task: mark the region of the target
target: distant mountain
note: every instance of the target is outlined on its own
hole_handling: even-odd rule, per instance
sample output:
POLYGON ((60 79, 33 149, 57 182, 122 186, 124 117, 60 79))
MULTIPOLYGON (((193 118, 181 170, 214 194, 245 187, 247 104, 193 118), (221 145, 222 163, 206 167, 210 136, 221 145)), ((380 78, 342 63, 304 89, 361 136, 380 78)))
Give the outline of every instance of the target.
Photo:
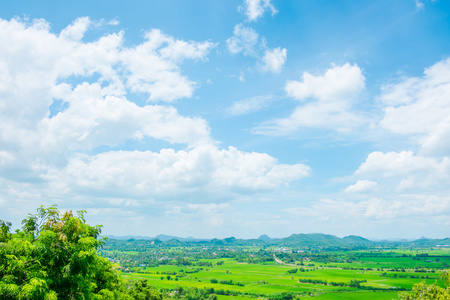
POLYGON ((378 242, 384 242, 391 243, 389 242, 398 243, 407 243, 415 240, 413 239, 409 239, 395 238, 381 239, 377 239, 373 238, 375 239, 371 239, 371 241, 378 242))
POLYGON ((311 247, 315 246, 334 247, 354 247, 393 244, 400 244, 410 246, 439 247, 450 247, 450 238, 440 239, 433 239, 423 238, 415 240, 371 240, 358 236, 352 235, 340 238, 333 235, 316 233, 310 234, 292 234, 291 236, 279 239, 270 238, 268 235, 262 235, 257 239, 237 239, 234 237, 230 237, 222 239, 197 239, 193 237, 182 238, 168 235, 160 234, 155 237, 139 236, 130 235, 126 236, 120 236, 108 235, 109 239, 122 240, 148 240, 152 241, 156 244, 164 244, 176 246, 191 243, 208 245, 223 246, 261 245, 288 246, 304 246, 311 247))
POLYGON ((172 239, 170 240, 165 242, 165 245, 174 246, 179 246, 183 244, 183 242, 182 242, 177 239, 172 239))
POLYGON ((331 235, 315 233, 313 234, 294 234, 286 238, 280 239, 278 243, 290 244, 311 245, 325 246, 330 245, 340 245, 345 243, 341 239, 335 236, 331 235))
POLYGON ((351 235, 343 238, 343 241, 347 242, 345 243, 358 244, 372 244, 373 242, 365 238, 359 236, 351 235))
POLYGON ((156 238, 164 242, 165 242, 175 239, 180 239, 179 237, 166 235, 162 234, 160 234, 156 236, 156 238))
POLYGON ((229 244, 232 243, 236 242, 236 238, 234 237, 228 237, 230 238, 226 238, 225 237, 224 242, 229 244))
POLYGON ((200 239, 192 237, 181 238, 181 237, 160 234, 155 237, 141 236, 137 235, 117 236, 113 235, 109 235, 105 236, 110 239, 123 240, 158 240, 163 242, 167 242, 173 240, 177 240, 181 242, 195 242, 206 241, 210 241, 210 239, 200 239))
POLYGON ((423 238, 416 240, 409 242, 409 244, 411 244, 415 246, 419 246, 434 247, 439 245, 440 246, 450 246, 450 238, 440 239, 432 239, 423 238))
POLYGON ((258 239, 258 240, 262 240, 268 242, 272 240, 273 239, 268 236, 269 235, 263 234, 265 235, 261 235, 258 239))
POLYGON ((106 237, 110 239, 123 240, 128 240, 132 239, 137 240, 152 240, 156 239, 154 237, 142 236, 129 235, 125 236, 124 236, 106 235, 106 237))
POLYGON ((213 239, 209 242, 214 245, 223 245, 225 244, 224 241, 216 238, 213 239))

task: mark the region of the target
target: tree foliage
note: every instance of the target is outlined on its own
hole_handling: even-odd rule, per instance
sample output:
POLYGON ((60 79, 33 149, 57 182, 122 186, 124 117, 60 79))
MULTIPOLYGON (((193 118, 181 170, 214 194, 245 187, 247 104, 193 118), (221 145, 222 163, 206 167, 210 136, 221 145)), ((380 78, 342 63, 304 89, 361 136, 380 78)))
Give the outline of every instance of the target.
POLYGON ((450 299, 450 276, 449 272, 444 271, 441 275, 443 279, 446 284, 446 288, 441 287, 436 284, 427 285, 423 282, 414 285, 412 291, 407 293, 405 292, 400 294, 400 299, 403 300, 446 300, 450 299))
POLYGON ((142 281, 133 282, 131 287, 128 291, 129 296, 130 295, 132 299, 139 300, 161 300, 163 299, 162 294, 152 289, 148 285, 146 280, 140 280, 142 281))
POLYGON ((162 299, 161 295, 143 283, 128 288, 108 260, 98 255, 97 251, 104 243, 104 239, 100 238, 101 226, 91 226, 86 224, 84 216, 85 211, 78 211, 75 216, 71 211, 60 213, 55 206, 46 208, 41 205, 36 214, 30 214, 22 223, 22 228, 11 234, 11 223, 0 220, 0 299, 41 300, 72 299, 76 300, 133 299, 136 292, 146 295, 135 299, 162 299))

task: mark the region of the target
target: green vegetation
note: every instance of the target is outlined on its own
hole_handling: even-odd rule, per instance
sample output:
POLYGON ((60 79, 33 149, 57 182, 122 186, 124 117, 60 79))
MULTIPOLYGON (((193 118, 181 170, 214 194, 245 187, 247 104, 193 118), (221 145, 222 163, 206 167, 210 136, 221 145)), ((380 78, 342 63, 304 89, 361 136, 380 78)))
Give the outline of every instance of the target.
POLYGON ((184 293, 200 293, 205 300, 212 294, 217 295, 219 299, 247 299, 251 298, 270 299, 289 299, 313 297, 319 299, 397 299, 399 292, 411 290, 415 284, 423 284, 441 286, 445 283, 440 278, 440 273, 447 268, 450 262, 450 252, 447 248, 414 246, 410 243, 373 243, 367 246, 359 245, 350 246, 344 244, 340 247, 335 245, 311 246, 310 240, 307 244, 297 243, 290 246, 257 240, 243 242, 229 239, 230 242, 204 241, 175 243, 150 240, 108 240, 101 252, 102 255, 121 265, 125 277, 146 280, 153 286, 158 286, 162 292, 173 297, 187 297, 184 293), (182 292, 173 293, 178 287, 184 287, 182 292))
POLYGON ((450 274, 447 272, 443 272, 442 275, 446 284, 446 288, 440 287, 436 284, 426 285, 423 281, 419 284, 415 284, 411 292, 409 293, 400 293, 400 299, 405 300, 423 299, 444 300, 450 299, 450 274))
POLYGON ((60 213, 55 207, 46 208, 41 207, 22 222, 22 228, 11 233, 11 224, 0 220, 0 299, 35 299, 39 300, 68 299, 139 299, 219 299, 226 300, 251 298, 280 300, 311 298, 327 300, 340 299, 449 299, 449 276, 447 271, 450 261, 450 251, 445 245, 446 240, 439 240, 439 246, 430 247, 430 241, 397 243, 373 242, 357 237, 340 238, 324 235, 295 235, 283 240, 240 240, 232 238, 211 241, 109 240, 100 237, 101 227, 86 225, 83 210, 75 215, 71 212, 60 213))
POLYGON ((70 212, 60 213, 54 206, 49 208, 40 207, 35 215, 31 214, 22 222, 22 228, 14 233, 10 233, 11 223, 0 220, 0 300, 40 300, 73 299, 77 300, 128 299, 162 299, 162 295, 158 292, 151 289, 145 282, 129 283, 124 282, 108 260, 98 255, 97 250, 104 244, 104 240, 99 238, 101 226, 91 226, 85 223, 84 211, 80 211, 76 216, 70 212))

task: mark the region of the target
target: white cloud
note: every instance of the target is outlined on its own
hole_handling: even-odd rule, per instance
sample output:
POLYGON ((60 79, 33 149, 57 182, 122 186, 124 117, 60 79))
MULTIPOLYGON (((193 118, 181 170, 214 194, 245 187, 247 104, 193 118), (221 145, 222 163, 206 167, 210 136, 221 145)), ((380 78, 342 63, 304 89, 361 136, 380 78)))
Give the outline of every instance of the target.
POLYGON ((59 37, 65 40, 67 40, 80 41, 83 37, 88 29, 89 25, 91 25, 91 20, 87 17, 81 17, 83 18, 79 18, 72 24, 63 29, 60 34, 59 37))
POLYGON ((284 65, 286 61, 287 57, 287 50, 283 48, 283 50, 280 47, 272 49, 267 49, 265 52, 264 56, 262 59, 263 64, 262 69, 267 72, 279 73, 284 65))
POLYGON ((404 208, 401 202, 397 201, 392 202, 392 203, 384 201, 380 199, 372 198, 374 199, 369 200, 367 204, 366 209, 364 216, 368 218, 381 219, 392 219, 398 215, 399 211, 403 210, 404 208))
MULTIPOLYGON (((255 21, 259 18, 265 13, 263 12, 270 11, 273 17, 278 11, 275 8, 271 2, 271 0, 244 0, 244 8, 243 8, 248 20, 251 21, 255 21)), ((242 8, 239 9, 242 10, 242 8)))
POLYGON ((146 33, 145 37, 147 41, 132 49, 128 49, 122 52, 121 61, 126 68, 130 73, 127 77, 127 86, 134 92, 142 92, 150 94, 148 99, 152 101, 165 101, 170 102, 185 97, 191 97, 196 84, 180 74, 178 64, 185 59, 205 59, 211 48, 215 47, 214 43, 208 41, 204 42, 188 42, 177 40, 167 35, 162 34, 159 30, 154 29, 146 33))
POLYGON ((258 51, 259 51, 258 47, 261 47, 261 43, 259 39, 259 36, 254 29, 248 27, 244 27, 242 24, 238 24, 234 27, 233 36, 226 40, 228 52, 235 54, 242 52, 245 56, 249 56, 253 57, 257 56, 258 51))
POLYGON ((359 180, 353 185, 351 185, 347 187, 344 191, 344 192, 349 193, 360 193, 364 192, 371 191, 377 186, 377 183, 373 181, 369 180, 359 180))
POLYGON ((450 158, 439 159, 414 155, 412 151, 392 152, 385 153, 377 151, 370 153, 365 162, 360 165, 354 175, 374 178, 378 183, 383 182, 379 189, 387 190, 390 186, 394 186, 392 192, 408 190, 426 190, 433 186, 438 191, 440 187, 446 189, 448 180, 450 180, 450 158))
POLYGON ((34 195, 55 195, 59 198, 79 197, 84 200, 95 194, 97 198, 108 197, 121 205, 139 205, 138 200, 144 198, 148 201, 154 197, 180 196, 193 191, 210 195, 214 201, 236 193, 254 193, 278 188, 309 174, 309 167, 301 164, 284 166, 267 154, 242 152, 234 148, 222 150, 215 147, 216 141, 211 139, 209 126, 203 118, 181 116, 175 108, 164 103, 191 96, 196 83, 181 74, 180 65, 185 60, 206 61, 208 52, 216 45, 210 41, 198 42, 178 40, 157 30, 147 31, 143 43, 128 48, 123 45, 123 32, 106 35, 93 42, 83 42, 83 36, 93 23, 89 18, 79 18, 58 34, 50 33, 50 25, 44 20, 35 21, 30 24, 20 20, 0 21, 0 44, 14 46, 0 48, 0 140, 2 147, 0 154, 0 187, 4 192, 10 185, 25 188, 24 184, 36 184, 32 190, 34 195), (106 152, 97 149, 126 149, 128 141, 145 139, 160 140, 187 148, 179 151, 164 149, 159 152, 118 150, 106 152), (133 92, 144 93, 150 101, 163 101, 160 105, 138 105, 130 100, 133 92), (60 102, 60 108, 52 106, 60 102))
POLYGON ((450 197, 441 197, 432 195, 430 196, 423 196, 419 195, 408 199, 402 199, 391 201, 373 198, 366 202, 366 206, 365 217, 379 219, 392 219, 396 217, 407 217, 418 216, 422 217, 427 216, 440 216, 448 214, 450 211, 450 197))
POLYGON ((306 103, 297 107, 290 117, 284 118, 274 119, 253 129, 253 133, 281 135, 286 134, 290 134, 302 127, 314 127, 334 130, 343 132, 358 126, 363 122, 361 118, 352 112, 352 103, 364 88, 364 83, 365 79, 360 68, 356 65, 351 65, 347 63, 341 66, 335 66, 327 70, 323 76, 316 76, 306 72, 302 75, 302 81, 287 81, 285 88, 287 95, 306 103))
POLYGON ((418 0, 415 0, 416 10, 418 11, 423 9, 424 8, 424 4, 418 0))
POLYGON ((209 147, 198 147, 189 151, 175 151, 171 149, 164 149, 157 153, 151 152, 125 151, 102 153, 94 156, 78 155, 72 158, 64 169, 51 169, 43 178, 49 181, 54 191, 60 189, 65 193, 72 192, 79 193, 83 191, 102 191, 107 195, 121 195, 129 198, 142 197, 146 198, 179 196, 196 193, 196 195, 220 193, 227 197, 233 193, 268 191, 308 175, 310 171, 309 167, 302 164, 290 165, 278 164, 274 158, 266 154, 258 153, 246 153, 231 147, 225 150, 209 147))
POLYGON ((354 174, 356 178, 370 179, 378 183, 377 193, 381 196, 370 201, 365 213, 367 217, 377 220, 390 219, 392 220, 408 216, 442 216, 433 218, 436 222, 440 222, 441 217, 449 211, 449 198, 442 196, 448 194, 448 183, 450 179, 450 117, 450 105, 448 96, 450 92, 450 59, 444 59, 425 69, 423 77, 404 77, 396 83, 385 84, 382 88, 382 93, 378 100, 384 107, 384 115, 378 125, 398 135, 406 137, 414 147, 416 151, 393 151, 387 152, 377 151, 370 153, 354 174))
POLYGON ((396 84, 391 84, 383 86, 383 92, 380 98, 385 107, 385 114, 380 123, 381 126, 395 133, 406 135, 413 135, 418 136, 423 148, 421 153, 429 155, 444 155, 450 153, 450 145, 445 137, 449 135, 450 129, 448 125, 450 113, 450 103, 447 98, 450 93, 450 59, 446 59, 435 64, 425 70, 423 77, 417 77, 405 78, 400 82, 396 84))
POLYGON ((108 20, 107 25, 114 26, 118 26, 120 23, 120 21, 116 19, 113 19, 109 21, 108 20))
POLYGON ((278 99, 274 96, 270 95, 264 96, 257 96, 249 98, 234 102, 232 106, 227 109, 228 114, 232 116, 236 116, 243 115, 255 112, 265 108, 269 106, 269 104, 278 99))
POLYGON ((197 218, 202 219, 207 219, 208 224, 213 227, 220 227, 223 225, 225 217, 224 213, 229 207, 229 203, 225 203, 215 204, 217 203, 198 204, 188 203, 188 209, 197 212, 197 218))
POLYGON ((61 99, 71 104, 66 110, 51 118, 44 118, 37 124, 38 136, 40 140, 36 142, 41 144, 42 149, 55 149, 66 150, 93 149, 101 145, 118 146, 128 139, 136 137, 149 137, 164 140, 173 144, 187 144, 193 146, 197 144, 210 143, 209 128, 205 120, 198 118, 188 118, 179 115, 174 107, 168 106, 149 105, 140 107, 124 98, 109 96, 103 97, 101 86, 97 84, 91 84, 83 83, 61 99))
POLYGON ((123 96, 127 91, 147 93, 151 101, 173 101, 183 97, 191 97, 196 84, 182 75, 177 64, 184 59, 204 59, 209 49, 215 45, 210 42, 185 42, 176 40, 157 31, 152 31, 146 34, 147 41, 133 48, 126 48, 122 46, 123 33, 105 35, 95 42, 85 43, 80 41, 90 22, 88 18, 80 18, 61 32, 58 36, 49 32, 49 26, 42 20, 29 25, 19 20, 6 21, 0 19, 0 43, 6 45, 14 45, 14 47, 3 47, 0 51, 0 77, 1 113, 16 123, 21 122, 31 125, 48 115, 48 109, 57 90, 56 82, 71 76, 86 76, 87 82, 93 74, 100 74, 99 83, 104 87, 103 92, 110 95, 123 96), (188 50, 181 55, 180 47, 188 50))
MULTIPOLYGON (((390 201, 378 198, 372 198, 357 202, 341 200, 326 199, 322 199, 312 203, 311 207, 292 207, 284 209, 284 211, 298 217, 312 218, 322 220, 332 221, 339 218, 340 222, 348 223, 346 226, 355 226, 355 224, 366 225, 368 221, 375 220, 380 220, 395 221, 401 225, 401 218, 419 217, 422 222, 434 227, 437 223, 445 223, 441 221, 435 222, 442 216, 446 216, 450 211, 450 197, 446 196, 426 195, 419 195, 412 196, 407 196, 401 195, 390 201), (346 219, 352 223, 345 222, 346 219)), ((375 226, 379 226, 382 224, 376 221, 375 226)), ((410 227, 412 223, 408 223, 410 227)))
POLYGON ((47 164, 64 165, 71 151, 89 151, 103 145, 120 146, 128 140, 148 137, 173 143, 186 144, 190 147, 211 142, 208 125, 204 119, 179 116, 175 108, 168 106, 138 106, 124 97, 131 91, 149 92, 150 98, 171 101, 192 94, 194 83, 182 76, 177 64, 185 59, 204 60, 213 43, 183 42, 162 34, 158 30, 147 33, 147 41, 133 48, 122 47, 123 33, 106 35, 94 42, 84 43, 81 39, 92 22, 87 18, 80 18, 57 34, 50 33, 50 26, 44 20, 34 21, 30 25, 20 20, 0 20, 0 43, 15 46, 0 48, 0 127, 0 141, 8 159, 3 160, 3 167, 0 173, 9 178, 23 177, 27 180, 38 180, 37 175, 47 168, 47 164), (51 113, 51 106, 54 101, 64 102, 64 110, 51 113), (73 86, 65 81, 71 76, 77 78, 73 86), (145 70, 137 68, 138 61, 144 61, 145 70), (187 50, 184 54, 180 53, 180 46, 187 50))
POLYGON ((280 73, 280 72, 286 61, 287 57, 287 50, 280 47, 271 49, 267 47, 267 43, 264 37, 260 37, 253 28, 245 27, 241 24, 238 24, 234 27, 233 36, 228 38, 226 42, 228 51, 233 54, 243 53, 244 56, 252 57, 258 60, 259 68, 264 72, 280 73))
POLYGON ((345 102, 354 98, 365 86, 365 79, 360 68, 356 65, 351 65, 347 63, 341 66, 334 66, 326 71, 323 76, 316 76, 306 72, 302 75, 302 81, 291 80, 286 82, 285 90, 288 96, 292 97, 299 100, 304 101, 310 98, 314 98, 320 101, 327 102, 329 101, 334 102, 338 101, 345 102))
POLYGON ((418 172, 428 170, 431 168, 435 168, 438 166, 438 162, 432 158, 418 157, 414 155, 412 151, 392 152, 385 153, 377 151, 369 154, 365 162, 360 166, 356 172, 359 175, 373 173, 378 173, 385 177, 390 177, 392 176, 409 174, 412 172, 418 172))
POLYGON ((450 116, 441 121, 430 134, 421 140, 421 148, 420 153, 425 155, 442 156, 449 156, 450 152, 450 116))
POLYGON ((238 78, 240 82, 245 82, 245 80, 244 73, 242 72, 240 72, 240 74, 238 78))
POLYGON ((284 211, 295 216, 308 218, 309 217, 320 220, 327 221, 337 217, 340 219, 345 219, 358 217, 362 215, 365 209, 364 203, 356 203, 348 201, 341 201, 329 199, 320 199, 320 200, 313 202, 310 207, 294 207, 286 208, 282 211, 284 211))

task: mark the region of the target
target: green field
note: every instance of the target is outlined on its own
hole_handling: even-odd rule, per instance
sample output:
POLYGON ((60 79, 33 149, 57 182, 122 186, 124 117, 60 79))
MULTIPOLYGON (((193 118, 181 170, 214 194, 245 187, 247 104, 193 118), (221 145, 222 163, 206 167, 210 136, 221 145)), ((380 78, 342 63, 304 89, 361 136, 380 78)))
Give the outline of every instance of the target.
MULTIPOLYGON (((318 266, 301 267, 302 271, 291 274, 287 272, 298 267, 275 264, 256 264, 240 263, 232 259, 224 259, 222 265, 214 265, 210 267, 198 267, 194 266, 184 267, 173 265, 165 265, 156 267, 134 268, 132 273, 127 273, 123 275, 136 279, 147 279, 151 285, 159 288, 174 289, 178 287, 205 288, 212 288, 216 291, 221 290, 237 291, 241 295, 253 296, 266 295, 274 295, 286 292, 291 292, 297 296, 313 296, 317 299, 393 299, 397 298, 397 289, 402 288, 409 290, 414 284, 425 280, 428 284, 439 280, 439 272, 429 273, 417 273, 413 271, 413 263, 406 258, 402 258, 397 261, 389 257, 384 259, 378 258, 375 262, 359 263, 343 263, 336 267, 318 266), (371 268, 375 266, 388 267, 393 265, 411 268, 403 272, 380 270, 358 270, 362 268, 371 268), (331 286, 330 282, 349 284, 352 280, 365 281, 360 283, 360 288, 345 286, 331 286), (315 284, 302 282, 309 279, 326 281, 326 283, 315 284), (382 290, 364 290, 369 287, 382 290), (342 268, 350 267, 359 268, 355 270, 342 268), (220 283, 222 280, 233 284, 220 283), (211 281, 216 279, 217 283, 212 283, 211 281)), ((242 296, 228 296, 223 299, 242 299, 242 296)), ((214 260, 203 260, 210 262, 214 263, 214 260)))
POLYGON ((408 245, 377 244, 366 246, 357 246, 352 249, 348 246, 321 246, 294 244, 289 246, 252 243, 238 245, 231 238, 228 245, 208 243, 201 244, 173 242, 154 244, 143 241, 112 241, 101 254, 118 264, 124 277, 133 280, 144 280, 170 298, 207 299, 211 296, 226 300, 249 298, 283 300, 308 298, 321 299, 398 299, 398 294, 403 291, 410 291, 414 285, 420 283, 444 285, 440 275, 443 270, 448 270, 450 265, 450 252, 449 248, 427 247, 415 247, 408 245))

